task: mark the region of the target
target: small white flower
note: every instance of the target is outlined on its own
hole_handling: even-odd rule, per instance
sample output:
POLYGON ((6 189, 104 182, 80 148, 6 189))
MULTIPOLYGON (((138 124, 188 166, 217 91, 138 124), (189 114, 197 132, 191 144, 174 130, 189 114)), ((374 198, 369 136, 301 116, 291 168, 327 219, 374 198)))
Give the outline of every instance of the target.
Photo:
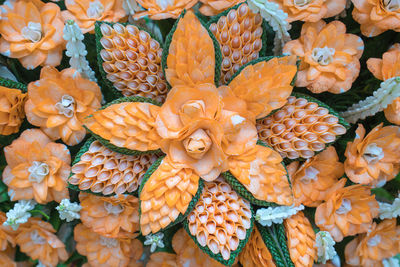
POLYGON ((323 231, 321 231, 316 234, 316 243, 315 245, 317 248, 318 263, 322 263, 324 264, 329 260, 333 259, 337 254, 334 247, 335 243, 335 242, 329 232, 323 231))
POLYGON ((256 213, 256 220, 263 226, 271 226, 273 222, 274 223, 278 223, 276 224, 282 223, 284 219, 288 218, 294 215, 299 211, 304 209, 304 205, 296 206, 292 206, 294 205, 290 206, 285 206, 271 207, 258 209, 256 213))
POLYGON ((392 204, 378 202, 379 206, 379 217, 381 220, 386 219, 391 219, 400 216, 400 194, 393 202, 392 204))
POLYGON ((156 249, 158 247, 163 248, 164 246, 163 240, 164 234, 162 233, 158 233, 154 234, 151 234, 146 236, 146 241, 145 239, 144 245, 151 245, 150 250, 153 253, 156 249))
POLYGON ((395 256, 394 257, 388 258, 383 260, 382 263, 384 267, 400 267, 400 263, 399 259, 395 256))
POLYGON ((63 199, 60 203, 56 208, 58 210, 60 219, 65 220, 68 222, 70 222, 74 220, 74 219, 78 219, 80 218, 80 214, 79 213, 82 207, 77 203, 71 203, 69 199, 63 199))
POLYGON ((40 260, 36 266, 37 267, 46 267, 46 265, 44 265, 40 260))
POLYGON ((17 230, 20 224, 26 223, 31 216, 32 215, 28 212, 33 209, 34 209, 36 202, 32 200, 20 200, 19 202, 14 205, 13 209, 11 209, 6 213, 7 219, 3 224, 6 225, 11 226, 13 230, 17 230))

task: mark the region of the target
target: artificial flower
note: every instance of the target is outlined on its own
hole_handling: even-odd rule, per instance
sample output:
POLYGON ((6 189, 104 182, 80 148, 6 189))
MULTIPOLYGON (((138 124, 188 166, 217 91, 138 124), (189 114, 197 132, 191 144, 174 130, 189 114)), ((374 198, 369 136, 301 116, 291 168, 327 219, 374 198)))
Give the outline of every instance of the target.
POLYGON ((379 214, 379 207, 378 203, 368 187, 361 185, 354 185, 340 188, 333 192, 326 201, 317 207, 315 215, 315 223, 321 230, 329 232, 335 241, 338 242, 342 241, 344 237, 354 235, 368 231, 373 219, 379 214))
POLYGON ((0 53, 8 57, 17 58, 25 68, 31 70, 39 66, 58 66, 61 61, 64 45, 64 41, 62 37, 62 33, 63 23, 61 17, 60 9, 55 3, 44 3, 39 0, 20 0, 11 2, 7 5, 0 6, 4 10, 2 16, 6 18, 0 21, 0 53))
POLYGON ((7 221, 7 219, 6 215, 4 212, 0 212, 0 251, 2 251, 6 250, 9 245, 15 247, 15 236, 12 229, 8 226, 3 224, 7 221))
POLYGON ((305 87, 314 93, 319 93, 327 91, 334 94, 342 93, 350 89, 353 83, 358 76, 360 69, 360 64, 359 60, 364 50, 364 45, 361 38, 352 34, 346 34, 346 27, 341 21, 334 21, 328 24, 321 20, 314 23, 307 22, 303 24, 300 38, 289 42, 284 47, 283 52, 286 53, 296 55, 300 58, 301 62, 296 82, 296 86, 301 87, 305 87))
MULTIPOLYGON (((376 58, 368 58, 367 63, 368 68, 375 77, 380 80, 385 81, 396 77, 400 77, 400 44, 396 42, 389 50, 383 54, 382 59, 376 58)), ((395 124, 400 125, 400 97, 396 97, 384 110, 384 114, 388 121, 395 124)))
POLYGON ((8 249, 4 251, 0 251, 0 266, 15 267, 17 267, 17 263, 14 260, 14 256, 13 254, 15 253, 14 250, 10 249, 8 249))
POLYGON ((385 259, 382 261, 383 267, 396 267, 400 265, 400 261, 397 257, 393 256, 395 257, 392 257, 385 259))
POLYGON ((72 69, 65 69, 60 72, 54 68, 47 66, 41 69, 40 80, 32 82, 28 85, 28 100, 25 105, 25 110, 28 121, 32 124, 41 128, 51 139, 56 140, 61 138, 64 143, 71 146, 75 145, 81 142, 86 135, 86 131, 82 124, 83 119, 91 114, 100 107, 102 96, 99 88, 97 84, 89 80, 82 78, 78 72, 72 69))
POLYGON ((25 117, 24 106, 27 98, 27 94, 18 89, 7 88, 0 85, 0 104, 1 102, 0 111, 0 135, 8 135, 19 132, 20 127, 22 122, 25 117))
POLYGON ((148 262, 147 263, 146 267, 176 267, 178 266, 176 262, 176 254, 169 253, 165 252, 157 252, 151 254, 148 262))
POLYGON ((165 246, 163 241, 164 235, 163 233, 157 233, 155 234, 151 234, 146 236, 146 240, 144 241, 144 245, 149 246, 150 246, 150 250, 152 253, 158 248, 156 247, 163 248, 165 246))
POLYGON ((334 147, 330 146, 324 151, 309 159, 300 165, 298 161, 292 162, 287 168, 291 179, 293 192, 295 199, 300 203, 307 206, 313 207, 317 206, 327 199, 330 192, 335 189, 333 188, 335 184, 340 186, 344 181, 341 183, 337 183, 338 179, 343 176, 344 172, 343 163, 339 162, 339 158, 334 147))
POLYGON ((384 267, 382 260, 392 257, 399 253, 400 243, 400 226, 397 226, 395 218, 390 220, 385 220, 378 224, 373 223, 367 233, 358 236, 345 246, 345 253, 346 263, 351 266, 380 267, 384 267))
POLYGON ((353 14, 352 12, 353 17, 360 25, 361 33, 368 37, 373 37, 378 35, 388 30, 400 31, 400 8, 398 0, 351 0, 354 5, 353 14))
POLYGON ((56 208, 57 211, 58 209, 60 219, 65 220, 68 222, 70 222, 76 219, 80 219, 80 213, 79 213, 82 208, 80 205, 80 204, 72 202, 72 204, 69 199, 63 199, 60 203, 56 208))
POLYGON ((21 251, 26 254, 34 260, 38 260, 46 266, 56 266, 60 261, 64 261, 68 259, 68 254, 63 243, 59 240, 55 233, 56 232, 50 223, 41 220, 37 218, 30 218, 27 223, 21 225, 20 229, 16 237, 16 242, 19 246, 21 251))
POLYGON ((400 193, 397 198, 395 198, 392 204, 380 202, 378 202, 379 206, 379 217, 381 220, 388 219, 396 218, 400 216, 400 193))
POLYGON ((76 22, 84 34, 85 32, 94 33, 95 22, 98 21, 118 22, 127 15, 123 7, 123 0, 66 0, 65 3, 67 10, 61 12, 62 16, 64 20, 72 20, 76 22))
POLYGON ((348 143, 345 152, 346 160, 344 164, 345 171, 350 180, 356 183, 371 185, 375 187, 383 186, 386 182, 392 180, 400 171, 400 128, 397 126, 387 126, 383 127, 381 124, 372 129, 370 133, 366 134, 365 130, 362 124, 359 124, 354 141, 348 143))
POLYGON ((93 232, 82 224, 78 224, 74 229, 74 238, 77 243, 76 248, 79 253, 87 257, 90 266, 107 267, 111 266, 124 267, 128 266, 131 267, 138 267, 143 266, 137 262, 142 255, 143 248, 141 242, 136 239, 122 239, 105 237, 94 232, 93 232))
POLYGON ((290 217, 294 215, 299 211, 304 210, 304 206, 302 205, 298 205, 300 206, 282 206, 263 208, 258 209, 256 213, 256 220, 263 226, 270 226, 273 224, 281 224, 284 220, 285 219, 290 217))
POLYGON ((316 234, 316 238, 317 258, 318 256, 317 261, 318 262, 325 264, 329 260, 333 259, 337 254, 334 247, 335 243, 335 242, 329 232, 324 231, 320 231, 316 234))
POLYGON ((139 205, 138 198, 131 195, 120 195, 109 197, 100 197, 92 194, 80 193, 81 215, 81 222, 92 231, 107 237, 116 238, 134 238, 137 234, 133 234, 139 229, 139 210, 138 212, 139 205))
POLYGON ((208 16, 213 16, 217 15, 225 10, 226 10, 240 3, 246 1, 244 0, 199 0, 202 4, 199 10, 203 15, 208 16))
POLYGON ((7 218, 3 223, 4 226, 9 226, 15 231, 17 230, 20 224, 22 224, 26 223, 31 216, 31 215, 30 211, 34 209, 36 203, 32 200, 21 200, 16 203, 15 204, 13 208, 9 210, 6 214, 7 218))
POLYGON ((270 0, 278 4, 284 12, 288 14, 288 21, 290 22, 299 21, 297 20, 308 22, 317 22, 323 18, 327 18, 335 16, 341 13, 345 9, 346 5, 346 0, 295 0, 291 1, 285 0, 270 0))
POLYGON ((23 132, 20 137, 12 142, 12 144, 4 148, 7 165, 3 173, 3 181, 9 188, 9 195, 12 200, 29 199, 34 199, 39 203, 46 203, 54 200, 58 202, 65 198, 68 198, 67 181, 70 171, 71 156, 66 146, 62 144, 52 142, 43 132, 38 129, 28 129, 23 132))
POLYGON ((148 16, 154 20, 160 20, 170 18, 178 18, 183 10, 188 10, 194 6, 199 0, 136 0, 145 10, 145 11, 138 12, 132 17, 136 19, 141 18, 144 16, 148 16))

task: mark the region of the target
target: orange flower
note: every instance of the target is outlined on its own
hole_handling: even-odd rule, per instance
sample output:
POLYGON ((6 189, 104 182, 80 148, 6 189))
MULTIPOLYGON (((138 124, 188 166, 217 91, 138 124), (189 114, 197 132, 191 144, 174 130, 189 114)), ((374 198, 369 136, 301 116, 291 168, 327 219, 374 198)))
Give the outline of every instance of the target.
POLYGON ((214 16, 240 3, 246 1, 244 0, 201 0, 199 1, 203 4, 202 5, 199 10, 203 15, 208 16, 214 16))
POLYGON ((296 86, 301 87, 307 87, 312 93, 320 93, 326 91, 337 94, 342 93, 350 89, 352 84, 359 74, 360 68, 359 60, 363 52, 364 46, 361 38, 352 34, 346 34, 346 27, 341 21, 334 21, 328 24, 321 20, 315 23, 305 23, 302 28, 301 35, 299 39, 288 42, 283 49, 284 53, 296 55, 301 59, 301 63, 296 82, 296 86))
POLYGON ((376 126, 366 137, 363 125, 359 124, 354 141, 347 144, 345 155, 347 158, 344 163, 345 171, 350 180, 356 183, 372 185, 377 187, 382 186, 388 181, 393 179, 400 172, 400 128, 397 126, 390 126, 382 127, 382 124, 376 126))
POLYGON ((89 80, 82 78, 79 73, 72 69, 65 69, 59 73, 55 68, 47 66, 41 69, 40 81, 32 82, 28 85, 28 94, 29 98, 25 105, 25 109, 28 121, 32 124, 40 127, 48 136, 54 140, 61 138, 64 143, 71 146, 80 143, 86 135, 86 131, 82 125, 83 118, 87 117, 100 107, 100 103, 102 96, 99 88, 97 84, 89 80))
POLYGON ((66 0, 65 3, 67 10, 61 12, 62 16, 64 20, 74 20, 78 25, 81 29, 83 33, 88 33, 86 32, 94 33, 94 26, 96 21, 118 22, 127 15, 123 7, 123 0, 66 0))
POLYGON ((135 233, 139 228, 139 202, 137 198, 131 195, 121 195, 110 197, 99 197, 92 194, 80 193, 79 197, 82 208, 80 214, 82 223, 93 231, 104 236, 115 238, 135 238, 135 233))
POLYGON ((383 267, 382 261, 383 259, 392 257, 399 253, 400 245, 400 226, 396 226, 396 219, 392 219, 390 220, 385 220, 378 224, 373 223, 371 227, 367 233, 358 236, 346 245, 345 252, 346 263, 352 266, 375 267, 383 267))
POLYGON ((26 254, 34 260, 38 260, 47 266, 56 266, 60 260, 63 261, 67 260, 68 256, 65 246, 58 238, 55 234, 55 231, 50 223, 42 221, 38 218, 29 218, 28 222, 20 226, 18 233, 16 237, 16 242, 19 246, 21 251, 26 254))
POLYGON ((178 18, 183 10, 188 10, 194 6, 199 0, 161 0, 163 1, 157 0, 136 0, 142 7, 147 10, 142 12, 137 12, 133 17, 136 19, 146 16, 154 20, 160 20, 170 18, 178 18))
MULTIPOLYGON (((2 251, 6 250, 9 246, 10 243, 14 248, 15 246, 15 231, 9 226, 3 225, 3 224, 7 219, 6 215, 4 212, 0 212, 0 251, 2 251)), ((0 263, 0 266, 4 266, 6 265, 1 265, 0 263)), ((1 259, 0 261, 1 263, 1 259)))
POLYGON ((23 132, 20 137, 12 142, 12 144, 4 148, 7 165, 3 173, 3 181, 9 188, 9 195, 12 200, 33 199, 40 203, 46 203, 54 200, 58 202, 65 198, 69 198, 67 187, 67 179, 70 173, 70 164, 71 160, 69 151, 65 145, 52 142, 47 136, 38 129, 30 129, 23 132))
POLYGON ((0 23, 0 53, 8 57, 17 58, 26 69, 33 69, 39 66, 58 66, 61 61, 64 44, 63 34, 62 30, 64 26, 61 17, 60 9, 55 3, 44 3, 39 0, 21 0, 12 2, 8 5, 1 5, 2 9, 6 11, 2 15, 3 18, 0 23))
POLYGON ((334 147, 330 146, 321 153, 306 161, 300 166, 298 161, 293 162, 287 166, 288 171, 291 178, 293 192, 295 199, 304 205, 311 207, 315 207, 325 201, 332 190, 335 190, 334 186, 335 184, 340 187, 343 187, 345 180, 343 179, 341 183, 337 183, 338 180, 344 173, 343 163, 340 162, 334 147))
POLYGON ((340 242, 344 237, 366 232, 369 228, 373 218, 377 216, 379 212, 379 207, 378 203, 368 187, 360 185, 354 185, 341 188, 332 193, 325 203, 319 205, 316 210, 315 217, 315 224, 323 231, 328 231, 336 242, 340 242))
POLYGON ((288 18, 287 19, 289 22, 298 21, 298 20, 308 22, 317 22, 323 18, 327 18, 335 16, 342 12, 346 6, 346 0, 271 0, 278 4, 284 12, 288 14, 288 18))
MULTIPOLYGON (((15 249, 10 247, 7 247, 7 249, 2 251, 0 251, 0 266, 15 267, 17 267, 17 263, 14 261, 15 249)), ((21 262, 18 262, 18 267, 23 267, 23 265, 21 265, 21 262)))
POLYGON ((373 37, 378 35, 388 30, 400 31, 400 9, 397 1, 383 0, 351 0, 354 5, 353 13, 352 14, 354 19, 361 25, 360 27, 362 34, 368 37, 373 37))
MULTIPOLYGON (((392 46, 387 52, 383 54, 382 59, 376 58, 372 58, 368 59, 367 64, 368 68, 377 79, 385 81, 391 78, 398 77, 400 76, 400 44, 398 43, 392 46)), ((400 97, 398 97, 384 110, 384 114, 388 121, 395 124, 400 125, 400 97)))
POLYGON ((27 94, 22 92, 18 89, 13 89, 0 86, 0 135, 9 135, 18 132, 21 124, 25 116, 24 109, 23 109, 26 99, 27 94))
POLYGON ((128 266, 133 267, 143 266, 137 262, 142 255, 143 248, 141 242, 136 239, 118 239, 105 237, 93 232, 82 224, 78 224, 74 230, 74 238, 77 243, 76 248, 79 253, 87 257, 90 266, 103 267, 115 266, 116 267, 124 267, 128 266))

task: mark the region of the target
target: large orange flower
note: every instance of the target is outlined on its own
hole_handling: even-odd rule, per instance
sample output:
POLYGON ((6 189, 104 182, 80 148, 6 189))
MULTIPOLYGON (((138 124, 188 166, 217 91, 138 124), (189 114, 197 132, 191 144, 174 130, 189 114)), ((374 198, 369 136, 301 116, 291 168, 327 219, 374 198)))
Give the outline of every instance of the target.
POLYGON ((214 16, 224 11, 225 10, 230 8, 240 3, 246 1, 244 0, 201 0, 199 1, 203 4, 202 5, 199 10, 203 15, 208 16, 214 16))
POLYGON ((63 30, 64 25, 61 18, 60 8, 55 3, 44 3, 39 0, 20 0, 11 2, 11 4, 1 6, 4 11, 1 16, 8 19, 2 19, 0 23, 0 53, 8 57, 17 58, 26 69, 33 69, 39 66, 59 66, 61 59, 64 45, 63 30))
MULTIPOLYGON (((385 81, 392 78, 400 76, 400 44, 398 43, 392 46, 387 52, 383 54, 382 59, 376 58, 372 58, 368 59, 367 64, 368 68, 377 79, 385 81)), ((398 97, 384 110, 384 114, 388 121, 395 124, 400 125, 400 97, 398 97)))
POLYGON ((288 14, 288 21, 291 22, 300 20, 307 22, 316 22, 323 18, 327 18, 335 16, 342 12, 346 6, 346 0, 271 0, 279 5, 284 12, 288 14))
POLYGON ((383 267, 382 259, 390 258, 399 253, 400 247, 400 226, 396 226, 396 219, 392 219, 390 220, 385 220, 378 224, 374 223, 373 224, 367 233, 358 236, 346 245, 345 251, 346 263, 352 266, 375 267, 383 267))
POLYGON ((4 148, 7 165, 3 173, 3 181, 9 188, 9 195, 12 200, 29 199, 34 199, 40 203, 46 203, 54 200, 58 202, 65 198, 68 198, 67 179, 70 173, 70 164, 71 160, 69 151, 65 145, 52 142, 45 134, 38 129, 30 129, 23 132, 19 138, 14 140, 12 144, 4 148))
POLYGON ((28 94, 29 98, 25 105, 25 109, 28 121, 32 124, 40 127, 48 136, 54 140, 61 138, 63 142, 69 145, 75 145, 81 142, 86 135, 86 131, 82 125, 83 119, 99 108, 102 96, 99 88, 97 84, 89 80, 82 78, 79 73, 72 69, 66 69, 60 72, 55 68, 47 66, 41 69, 40 81, 32 82, 28 85, 28 94))
POLYGON ((122 195, 110 197, 99 197, 92 194, 80 193, 79 197, 82 208, 80 214, 82 223, 93 231, 104 236, 115 238, 135 238, 135 233, 139 228, 139 199, 131 195, 122 195))
POLYGON ((161 0, 136 0, 142 7, 147 10, 142 12, 138 12, 132 17, 136 18, 140 18, 144 16, 148 16, 154 20, 158 20, 170 18, 178 18, 182 11, 186 9, 187 10, 193 7, 199 0, 165 0, 159 1, 161 0))
POLYGON ((382 127, 382 124, 375 127, 369 134, 365 136, 366 133, 364 127, 360 124, 356 132, 356 137, 353 142, 349 142, 346 148, 345 155, 347 158, 344 164, 345 171, 350 180, 356 183, 372 185, 373 186, 382 186, 388 181, 393 179, 400 171, 400 128, 397 126, 390 126, 382 127))
POLYGON ((21 124, 25 116, 24 110, 24 106, 26 99, 27 94, 23 93, 18 89, 13 89, 0 86, 0 135, 9 135, 18 132, 21 124))
POLYGON ((94 33, 94 26, 96 21, 118 22, 127 15, 123 7, 123 0, 66 0, 65 3, 67 10, 61 12, 62 16, 64 20, 74 20, 78 25, 81 29, 83 33, 88 33, 86 32, 94 33))
POLYGON ((378 203, 368 187, 360 185, 354 185, 341 188, 332 193, 325 203, 319 205, 316 210, 315 217, 315 224, 323 231, 328 231, 336 242, 340 242, 344 237, 366 232, 369 228, 373 218, 377 216, 379 212, 379 207, 378 203))
POLYGON ((37 218, 30 218, 27 223, 20 226, 18 233, 16 237, 16 242, 19 246, 21 251, 26 254, 34 260, 38 260, 46 266, 56 266, 60 260, 63 261, 67 260, 68 256, 65 246, 58 238, 55 234, 55 231, 50 223, 41 220, 37 218))
POLYGON ((140 241, 136 239, 124 239, 108 238, 93 232, 82 224, 78 224, 74 230, 74 238, 77 243, 76 248, 79 253, 87 257, 90 266, 103 267, 115 266, 116 267, 124 267, 128 266, 133 267, 138 267, 143 265, 137 262, 142 255, 143 247, 140 241))
POLYGON ((293 192, 295 199, 305 206, 315 207, 317 206, 327 199, 330 192, 335 189, 334 185, 341 187, 344 185, 345 180, 343 179, 341 183, 337 183, 338 179, 344 174, 343 164, 339 160, 338 156, 334 147, 332 146, 321 153, 309 159, 300 166, 298 160, 287 166, 292 183, 293 192))
POLYGON ((352 34, 346 34, 346 27, 341 21, 334 21, 328 24, 328 26, 323 20, 313 23, 306 23, 303 25, 300 38, 287 43, 283 49, 284 53, 296 55, 301 58, 301 63, 296 82, 296 86, 301 87, 306 87, 314 93, 320 93, 326 91, 337 94, 342 93, 350 89, 352 84, 359 74, 360 68, 359 60, 363 52, 364 48, 363 42, 361 38, 352 34))
POLYGON ((378 35, 388 30, 394 30, 398 32, 400 31, 400 11, 399 2, 395 0, 351 0, 354 5, 353 14, 352 12, 353 18, 362 25, 360 26, 362 34, 368 37, 373 37, 378 35))

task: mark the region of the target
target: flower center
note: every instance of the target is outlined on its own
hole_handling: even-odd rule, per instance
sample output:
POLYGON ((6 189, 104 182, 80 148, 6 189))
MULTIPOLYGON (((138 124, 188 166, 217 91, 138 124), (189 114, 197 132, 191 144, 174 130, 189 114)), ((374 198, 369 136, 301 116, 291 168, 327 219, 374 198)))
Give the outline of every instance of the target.
POLYGON ((31 239, 34 244, 38 244, 42 245, 46 243, 46 239, 39 235, 38 231, 37 230, 33 230, 30 235, 31 239))
POLYGON ((383 4, 386 10, 391 12, 398 11, 396 10, 400 9, 400 0, 383 0, 383 4))
POLYGON ((73 117, 74 113, 75 101, 73 97, 69 95, 65 95, 61 97, 63 98, 59 102, 55 104, 55 106, 59 113, 65 116, 70 118, 73 117))
POLYGON ((343 199, 340 207, 336 211, 336 213, 341 215, 346 214, 350 211, 351 211, 352 207, 351 205, 351 201, 347 199, 343 199))
POLYGON ((28 168, 28 172, 30 173, 29 177, 29 181, 39 183, 41 183, 44 178, 49 174, 49 167, 46 163, 35 161, 33 161, 33 164, 28 168))
POLYGON ((108 248, 112 248, 117 246, 118 244, 118 240, 114 238, 109 238, 102 236, 100 236, 100 244, 107 247, 108 248))
POLYGON ((373 247, 371 246, 375 246, 379 244, 381 240, 381 236, 380 235, 376 235, 374 236, 368 240, 367 245, 373 247))
POLYGON ((378 147, 375 143, 370 143, 366 148, 363 155, 364 159, 369 163, 367 164, 375 164, 384 157, 384 153, 382 148, 378 147))
POLYGON ((101 2, 97 1, 92 1, 94 2, 90 2, 89 7, 87 10, 87 16, 90 18, 96 19, 101 17, 104 11, 104 7, 101 2))
POLYGON ((121 205, 120 204, 114 205, 113 204, 108 202, 104 202, 104 207, 109 214, 117 215, 123 212, 124 211, 124 207, 121 205))
POLYGON ((304 176, 300 179, 302 183, 307 184, 311 182, 312 181, 316 181, 317 179, 317 177, 320 172, 315 168, 311 166, 305 169, 305 176, 304 176))
POLYGON ((323 47, 325 48, 314 48, 311 56, 314 61, 323 66, 329 65, 333 60, 333 56, 335 53, 335 49, 333 48, 323 47))
POLYGON ((29 22, 27 26, 23 27, 21 33, 23 37, 27 40, 31 41, 31 42, 35 43, 39 42, 42 38, 42 27, 40 23, 30 22, 29 22))
POLYGON ((186 150, 190 156, 196 159, 201 159, 205 153, 209 150, 212 144, 212 141, 205 131, 202 129, 198 129, 183 141, 183 144, 186 150))
POLYGON ((202 116, 205 112, 205 106, 204 101, 200 100, 191 100, 182 105, 180 112, 190 117, 198 117, 202 116))
POLYGON ((294 5, 298 7, 302 7, 309 4, 312 0, 294 0, 293 3, 294 5))
POLYGON ((174 4, 174 0, 156 0, 156 4, 163 10, 167 9, 169 7, 167 6, 172 6, 174 4))

